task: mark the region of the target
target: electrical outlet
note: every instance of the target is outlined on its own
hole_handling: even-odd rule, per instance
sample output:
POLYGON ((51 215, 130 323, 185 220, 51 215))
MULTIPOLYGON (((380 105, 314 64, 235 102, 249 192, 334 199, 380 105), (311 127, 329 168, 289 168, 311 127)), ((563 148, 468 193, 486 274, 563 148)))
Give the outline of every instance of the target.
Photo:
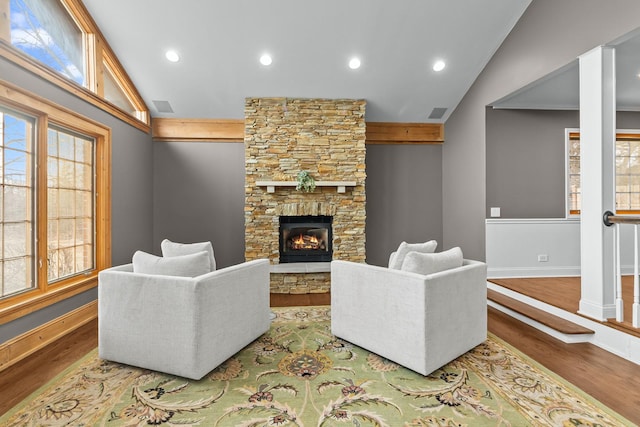
POLYGON ((548 262, 549 259, 547 254, 539 254, 537 258, 538 258, 538 262, 548 262))

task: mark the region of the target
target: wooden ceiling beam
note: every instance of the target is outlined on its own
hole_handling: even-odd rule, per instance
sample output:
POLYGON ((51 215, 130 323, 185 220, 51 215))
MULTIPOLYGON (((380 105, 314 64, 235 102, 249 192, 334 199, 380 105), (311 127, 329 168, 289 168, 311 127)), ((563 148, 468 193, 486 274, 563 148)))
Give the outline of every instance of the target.
MULTIPOLYGON (((244 142, 244 119, 191 119, 153 118, 152 123, 152 136, 155 141, 198 141, 221 142, 244 142)), ((405 123, 383 122, 366 122, 366 144, 440 144, 444 142, 444 124, 434 123, 405 123)))
POLYGON ((152 136, 155 141, 198 141, 221 142, 244 142, 244 119, 184 119, 162 118, 154 118, 152 121, 152 136))
POLYGON ((444 124, 436 123, 405 123, 383 122, 366 122, 366 143, 371 144, 440 144, 444 142, 444 124))

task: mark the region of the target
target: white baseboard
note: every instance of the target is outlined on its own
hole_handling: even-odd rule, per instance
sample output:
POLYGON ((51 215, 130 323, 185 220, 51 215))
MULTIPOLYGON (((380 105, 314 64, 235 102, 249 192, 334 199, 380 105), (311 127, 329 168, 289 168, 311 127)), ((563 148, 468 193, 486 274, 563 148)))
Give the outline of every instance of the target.
MULTIPOLYGON (((539 267, 535 266, 523 267, 494 267, 488 266, 487 275, 488 279, 515 278, 540 277, 574 277, 582 275, 580 266, 561 266, 539 267)), ((621 266, 621 275, 633 275, 633 266, 623 266, 621 266)))
POLYGON ((487 274, 489 279, 508 278, 541 277, 563 277, 580 276, 580 266, 575 266, 542 268, 538 267, 505 267, 499 268, 488 266, 487 274))

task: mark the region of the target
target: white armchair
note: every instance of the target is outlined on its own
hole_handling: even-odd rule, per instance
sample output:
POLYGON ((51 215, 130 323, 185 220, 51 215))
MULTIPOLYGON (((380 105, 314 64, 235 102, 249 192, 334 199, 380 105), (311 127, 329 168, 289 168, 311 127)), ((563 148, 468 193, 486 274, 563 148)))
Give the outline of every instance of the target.
POLYGON ((331 327, 334 335, 424 375, 427 375, 485 341, 487 334, 486 265, 479 261, 464 260, 462 266, 427 275, 346 261, 333 261, 331 265, 331 327))
POLYGON ((264 259, 251 261, 207 273, 193 278, 135 273, 131 264, 106 269, 99 273, 99 356, 104 359, 194 379, 199 379, 268 330, 270 326, 269 285, 269 261, 264 259))

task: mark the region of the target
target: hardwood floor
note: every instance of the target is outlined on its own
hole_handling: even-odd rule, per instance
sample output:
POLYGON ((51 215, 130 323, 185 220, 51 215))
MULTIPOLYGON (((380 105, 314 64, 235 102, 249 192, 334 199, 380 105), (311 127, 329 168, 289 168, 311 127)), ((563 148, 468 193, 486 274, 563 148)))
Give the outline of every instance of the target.
POLYGON ((0 372, 0 414, 3 414, 22 400, 93 349, 98 346, 97 318, 10 367, 0 372))
POLYGON ((330 293, 317 293, 313 294, 270 294, 270 303, 272 307, 300 306, 319 305, 330 305, 330 293))
POLYGON ((580 277, 555 277, 553 278, 526 278, 490 279, 489 281, 498 285, 531 297, 539 301, 544 302, 572 313, 576 313, 579 307, 580 293, 580 277))
MULTIPOLYGON (((543 278, 523 278, 489 279, 491 282, 569 312, 578 314, 579 305, 581 294, 581 277, 545 277, 543 278)), ((622 323, 610 318, 607 322, 600 322, 606 326, 621 330, 627 333, 640 337, 640 330, 632 326, 633 282, 633 276, 622 276, 623 319, 622 323)))
POLYGON ((637 385, 637 379, 640 372, 640 366, 612 354, 598 347, 588 343, 566 344, 489 306, 488 313, 488 330, 561 377, 565 379, 636 424, 640 422, 640 389, 637 385))
MULTIPOLYGON (((496 335, 543 365, 635 423, 640 423, 640 389, 636 383, 640 367, 590 344, 565 344, 490 307, 488 311, 489 330, 496 335)), ((97 346, 97 320, 85 325, 22 361, 0 373, 0 415, 4 413, 78 359, 97 346)), ((311 294, 307 295, 271 295, 272 306, 322 305, 330 302, 330 294, 311 294)))

